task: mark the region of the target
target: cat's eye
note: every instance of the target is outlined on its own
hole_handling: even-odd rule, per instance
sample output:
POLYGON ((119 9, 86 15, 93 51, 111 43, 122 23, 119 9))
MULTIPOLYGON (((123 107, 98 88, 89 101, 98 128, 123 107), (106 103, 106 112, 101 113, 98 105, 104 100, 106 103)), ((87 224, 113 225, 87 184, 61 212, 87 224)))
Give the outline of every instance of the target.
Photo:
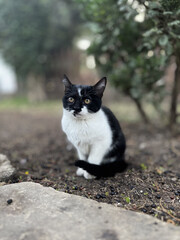
POLYGON ((86 99, 84 100, 85 104, 90 104, 91 100, 90 99, 86 99))
POLYGON ((72 103, 75 101, 73 97, 69 97, 68 100, 71 104, 72 103))

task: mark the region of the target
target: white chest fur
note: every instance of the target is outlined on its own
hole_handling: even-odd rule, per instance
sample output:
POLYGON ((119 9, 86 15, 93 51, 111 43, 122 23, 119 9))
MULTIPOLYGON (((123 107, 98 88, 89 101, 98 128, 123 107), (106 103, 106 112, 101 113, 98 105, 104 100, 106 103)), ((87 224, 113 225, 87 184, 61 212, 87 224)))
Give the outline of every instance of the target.
POLYGON ((99 149, 104 148, 105 150, 110 148, 112 141, 112 133, 106 117, 103 111, 101 110, 100 110, 96 113, 90 114, 90 113, 85 116, 82 118, 78 117, 74 117, 73 114, 64 109, 63 108, 62 127, 63 130, 66 134, 68 139, 77 149, 78 150, 82 151, 85 155, 89 155, 89 153, 93 147, 94 146, 99 146, 99 149))

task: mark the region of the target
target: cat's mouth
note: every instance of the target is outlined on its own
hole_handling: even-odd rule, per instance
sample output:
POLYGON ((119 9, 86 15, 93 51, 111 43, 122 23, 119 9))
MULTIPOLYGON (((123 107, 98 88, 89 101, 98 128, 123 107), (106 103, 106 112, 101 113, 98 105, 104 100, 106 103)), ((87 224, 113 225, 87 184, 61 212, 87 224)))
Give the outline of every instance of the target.
POLYGON ((74 111, 73 116, 76 117, 81 116, 80 112, 78 112, 74 111))

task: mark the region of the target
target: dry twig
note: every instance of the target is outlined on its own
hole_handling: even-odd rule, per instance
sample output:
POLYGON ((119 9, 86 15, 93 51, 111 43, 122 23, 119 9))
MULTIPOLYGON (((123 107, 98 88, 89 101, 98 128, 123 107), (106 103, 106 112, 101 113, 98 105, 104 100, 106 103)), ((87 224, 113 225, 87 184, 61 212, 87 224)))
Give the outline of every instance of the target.
POLYGON ((162 203, 162 199, 160 199, 160 205, 163 211, 166 212, 166 213, 177 221, 180 222, 180 218, 178 218, 171 214, 168 210, 163 207, 162 203))

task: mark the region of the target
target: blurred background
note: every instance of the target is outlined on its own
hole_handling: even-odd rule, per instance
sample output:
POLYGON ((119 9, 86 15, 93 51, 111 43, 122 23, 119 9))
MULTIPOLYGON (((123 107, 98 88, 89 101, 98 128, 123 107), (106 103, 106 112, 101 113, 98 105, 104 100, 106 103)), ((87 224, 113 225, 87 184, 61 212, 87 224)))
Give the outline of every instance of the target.
POLYGON ((61 82, 64 72, 74 83, 93 84, 103 76, 107 76, 109 84, 105 96, 105 103, 117 113, 120 119, 127 121, 137 121, 147 123, 153 122, 162 125, 174 126, 180 122, 179 117, 180 109, 179 105, 180 79, 180 0, 156 0, 152 1, 138 0, 35 0, 28 1, 24 0, 0 0, 0 105, 1 115, 3 110, 14 109, 40 109, 56 111, 59 107, 61 98, 63 94, 63 87, 61 82))

